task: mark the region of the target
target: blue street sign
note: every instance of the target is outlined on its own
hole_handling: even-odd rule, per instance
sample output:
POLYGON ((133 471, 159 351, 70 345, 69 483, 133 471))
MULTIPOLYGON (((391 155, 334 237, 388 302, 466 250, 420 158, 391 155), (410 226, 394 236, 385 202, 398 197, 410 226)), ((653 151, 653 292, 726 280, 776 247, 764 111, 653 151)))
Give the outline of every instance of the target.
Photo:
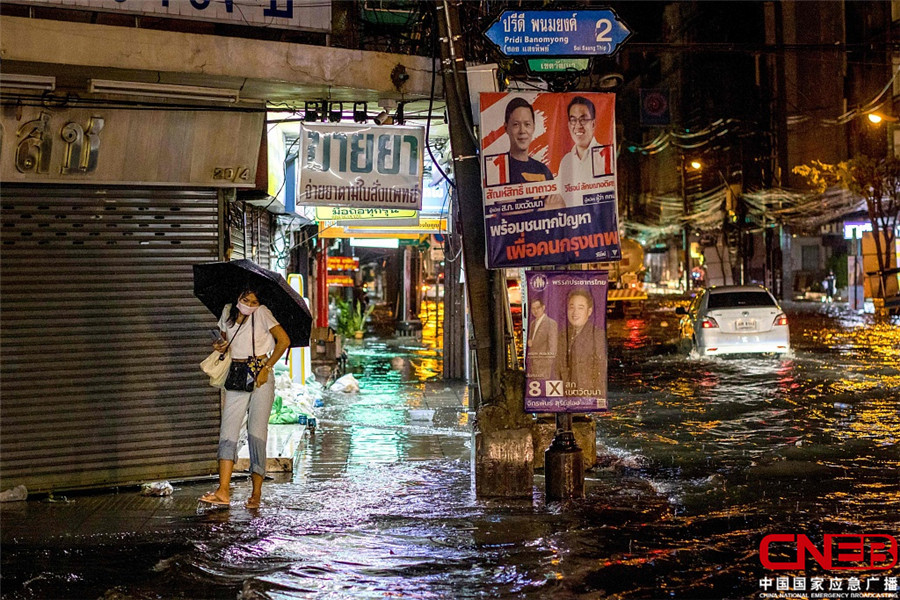
POLYGON ((499 48, 503 54, 510 57, 523 56, 581 56, 612 55, 632 33, 612 9, 574 11, 565 10, 543 11, 504 11, 483 34, 499 48))

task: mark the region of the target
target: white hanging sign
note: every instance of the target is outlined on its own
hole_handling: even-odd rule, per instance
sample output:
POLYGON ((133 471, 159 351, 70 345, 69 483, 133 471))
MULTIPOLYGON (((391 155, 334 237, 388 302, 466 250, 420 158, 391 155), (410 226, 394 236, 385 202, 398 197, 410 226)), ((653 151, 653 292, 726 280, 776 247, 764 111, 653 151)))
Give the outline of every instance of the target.
POLYGON ((333 206, 421 210, 422 206, 424 131, 422 127, 379 126, 333 123, 304 124, 301 130, 300 169, 300 180, 297 192, 297 203, 316 206, 333 206))

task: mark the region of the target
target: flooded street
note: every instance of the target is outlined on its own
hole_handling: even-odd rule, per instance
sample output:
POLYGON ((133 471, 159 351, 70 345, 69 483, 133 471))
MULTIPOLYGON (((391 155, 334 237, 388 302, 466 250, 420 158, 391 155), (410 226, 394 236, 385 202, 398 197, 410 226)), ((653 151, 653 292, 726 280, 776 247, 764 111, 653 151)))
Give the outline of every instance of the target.
MULTIPOLYGON (((263 508, 258 513, 236 508, 184 516, 181 530, 150 541, 96 537, 49 549, 3 545, 2 597, 205 598, 752 598, 760 594, 759 543, 769 533, 896 533, 900 499, 900 324, 881 325, 819 305, 789 306, 793 354, 790 358, 698 359, 677 354, 675 308, 664 303, 648 309, 642 319, 610 321, 610 411, 596 418, 601 465, 587 475, 585 499, 564 504, 544 502, 542 476, 537 476, 532 501, 487 501, 474 498, 470 469, 470 411, 466 388, 441 381, 439 353, 410 343, 369 341, 351 346, 348 369, 361 383, 359 394, 329 393, 293 476, 266 483, 263 508)), ((187 499, 204 488, 193 485, 182 491, 187 499)))

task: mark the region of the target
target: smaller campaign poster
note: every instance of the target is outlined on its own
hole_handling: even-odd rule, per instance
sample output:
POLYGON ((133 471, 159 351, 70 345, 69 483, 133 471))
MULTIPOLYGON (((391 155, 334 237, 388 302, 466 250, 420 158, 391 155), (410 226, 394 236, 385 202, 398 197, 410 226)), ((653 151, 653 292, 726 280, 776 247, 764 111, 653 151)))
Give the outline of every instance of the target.
POLYGON ((576 93, 516 92, 512 93, 484 93, 480 94, 481 146, 485 226, 487 239, 486 260, 488 268, 510 268, 618 261, 621 257, 618 232, 614 94, 583 92, 576 93))
POLYGON ((528 307, 525 362, 526 376, 525 411, 536 413, 602 412, 608 410, 607 387, 607 358, 606 311, 608 276, 607 271, 527 271, 526 275, 528 307))

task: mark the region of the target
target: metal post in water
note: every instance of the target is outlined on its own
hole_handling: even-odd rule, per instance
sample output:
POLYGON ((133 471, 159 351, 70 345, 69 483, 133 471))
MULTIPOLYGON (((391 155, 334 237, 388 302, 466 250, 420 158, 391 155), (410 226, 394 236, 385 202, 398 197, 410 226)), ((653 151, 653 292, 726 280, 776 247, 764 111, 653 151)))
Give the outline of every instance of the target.
POLYGON ((580 498, 584 496, 584 466, 582 450, 577 446, 572 428, 572 414, 557 415, 557 430, 554 438, 544 455, 545 491, 547 501, 553 501, 574 498, 580 498))

